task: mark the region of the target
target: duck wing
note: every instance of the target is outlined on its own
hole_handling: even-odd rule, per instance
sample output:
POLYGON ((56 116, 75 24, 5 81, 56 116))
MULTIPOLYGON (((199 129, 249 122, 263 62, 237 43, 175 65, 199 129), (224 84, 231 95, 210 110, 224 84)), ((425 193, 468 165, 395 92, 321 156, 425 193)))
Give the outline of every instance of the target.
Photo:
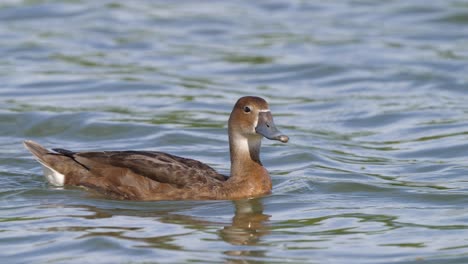
POLYGON ((196 160, 181 157, 162 152, 150 151, 115 151, 93 152, 74 152, 64 149, 52 149, 56 152, 69 157, 84 168, 92 172, 101 172, 99 174, 103 174, 107 169, 111 172, 114 167, 128 169, 137 174, 158 182, 174 185, 180 188, 197 184, 201 184, 209 182, 219 182, 226 181, 228 177, 218 173, 211 167, 203 163, 196 160))

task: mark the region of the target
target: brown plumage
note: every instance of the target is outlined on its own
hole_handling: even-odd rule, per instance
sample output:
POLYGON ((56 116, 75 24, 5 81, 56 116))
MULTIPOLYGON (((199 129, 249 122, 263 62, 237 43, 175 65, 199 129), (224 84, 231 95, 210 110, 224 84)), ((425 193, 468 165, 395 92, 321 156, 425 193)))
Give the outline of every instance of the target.
POLYGON ((276 129, 266 101, 258 97, 244 97, 239 99, 234 108, 229 119, 229 136, 231 160, 231 177, 221 175, 209 166, 196 160, 184 158, 161 152, 149 151, 112 151, 90 152, 75 152, 63 149, 54 149, 50 151, 32 141, 24 141, 24 145, 38 160, 45 168, 45 174, 51 184, 58 185, 70 185, 86 187, 111 198, 135 200, 183 200, 236 199, 264 195, 271 192, 271 180, 267 171, 260 162, 259 154, 262 136, 287 143, 288 137, 282 134, 276 129))

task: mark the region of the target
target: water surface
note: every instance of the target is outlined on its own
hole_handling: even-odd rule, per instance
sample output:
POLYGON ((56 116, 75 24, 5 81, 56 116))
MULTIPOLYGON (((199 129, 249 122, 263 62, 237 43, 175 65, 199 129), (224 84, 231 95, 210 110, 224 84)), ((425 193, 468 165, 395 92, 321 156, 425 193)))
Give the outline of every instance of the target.
POLYGON ((468 3, 459 0, 417 1, 229 1, 31 1, 7 0, 0 4, 0 257, 6 263, 143 263, 459 263, 468 263, 468 103, 468 3), (229 161, 226 122, 235 100, 243 95, 257 95, 269 100, 278 127, 292 138, 288 144, 264 141, 261 158, 273 177, 273 194, 259 199, 236 201, 130 202, 101 199, 77 188, 55 188, 45 184, 40 166, 21 145, 23 139, 33 139, 49 147, 61 147, 77 150, 116 149, 158 150, 202 160, 223 173, 229 173, 229 161))

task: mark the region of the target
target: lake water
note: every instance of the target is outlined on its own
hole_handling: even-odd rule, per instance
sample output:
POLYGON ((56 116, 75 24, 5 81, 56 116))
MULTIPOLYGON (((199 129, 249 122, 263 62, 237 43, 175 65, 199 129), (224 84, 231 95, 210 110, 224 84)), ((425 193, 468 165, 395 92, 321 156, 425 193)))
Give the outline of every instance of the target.
POLYGON ((343 1, 177 1, 7 0, 0 3, 0 258, 2 263, 382 263, 468 263, 468 3, 462 0, 408 1, 347 0, 343 1), (183 201, 131 202, 100 199, 79 188, 54 188, 45 183, 40 166, 22 146, 23 139, 33 139, 49 147, 61 147, 76 150, 157 150, 201 160, 223 173, 230 173, 226 121, 235 101, 243 95, 257 95, 269 100, 277 126, 291 138, 288 144, 263 140, 262 159, 272 176, 274 186, 272 195, 258 199, 239 201, 183 201))

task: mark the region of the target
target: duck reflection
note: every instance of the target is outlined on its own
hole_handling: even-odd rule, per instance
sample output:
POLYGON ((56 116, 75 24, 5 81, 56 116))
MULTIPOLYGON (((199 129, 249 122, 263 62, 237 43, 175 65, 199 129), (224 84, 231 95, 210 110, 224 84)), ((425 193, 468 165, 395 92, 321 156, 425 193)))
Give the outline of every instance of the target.
MULTIPOLYGON (((122 208, 107 208, 85 205, 59 206, 62 207, 83 209, 93 214, 79 215, 68 215, 68 217, 81 218, 92 220, 104 219, 108 223, 108 219, 117 216, 135 216, 145 218, 156 218, 161 223, 176 224, 188 229, 194 229, 210 233, 215 227, 219 239, 235 246, 230 250, 224 252, 228 263, 244 263, 248 257, 260 257, 264 256, 264 251, 254 246, 259 244, 262 237, 270 233, 270 229, 267 224, 271 216, 263 213, 264 207, 261 199, 250 199, 244 200, 232 201, 235 210, 232 220, 229 224, 178 214, 180 210, 191 209, 200 203, 169 203, 161 205, 156 208, 153 205, 147 204, 139 210, 134 208, 135 204, 119 204, 122 208)), ((181 233, 172 235, 151 234, 134 236, 131 232, 138 232, 145 229, 145 225, 139 226, 138 225, 122 226, 116 223, 112 225, 101 226, 100 224, 88 226, 81 226, 51 227, 48 231, 59 231, 78 232, 77 239, 82 239, 99 236, 104 236, 142 243, 141 247, 168 249, 185 251, 187 245, 181 244, 178 238, 181 233)), ((202 202, 203 207, 207 204, 202 202)))
POLYGON ((225 241, 235 245, 256 245, 261 237, 269 233, 269 229, 264 224, 270 219, 270 215, 263 214, 263 205, 261 199, 250 199, 248 200, 243 200, 233 201, 235 208, 235 213, 231 225, 226 226, 220 230, 220 237, 225 241))
MULTIPOLYGON (((270 217, 270 215, 263 214, 263 205, 261 199, 251 199, 245 200, 234 201, 235 209, 235 213, 231 225, 226 226, 219 231, 221 239, 233 245, 255 246, 259 244, 261 237, 270 233, 267 223, 270 217)), ((235 257, 237 258, 228 258, 226 263, 247 263, 249 262, 241 257, 262 257, 266 254, 261 250, 255 250, 255 248, 247 247, 240 250, 230 250, 225 252, 226 255, 235 257)))

